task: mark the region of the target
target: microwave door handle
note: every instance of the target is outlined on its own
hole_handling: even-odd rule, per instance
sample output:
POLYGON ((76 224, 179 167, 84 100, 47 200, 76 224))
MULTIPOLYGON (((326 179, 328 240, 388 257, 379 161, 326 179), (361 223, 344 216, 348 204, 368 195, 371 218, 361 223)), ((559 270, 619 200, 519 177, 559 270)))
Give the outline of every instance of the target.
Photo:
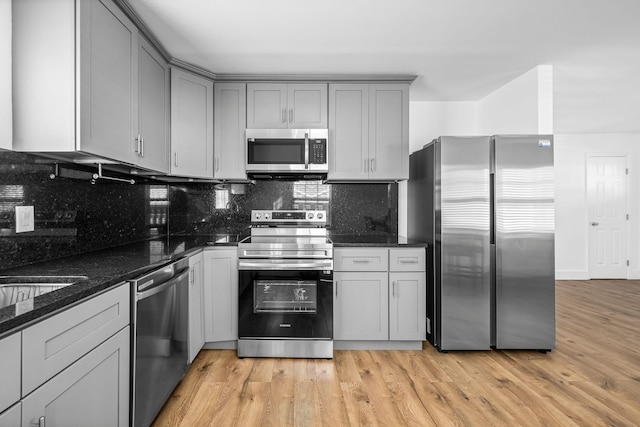
POLYGON ((305 169, 309 169, 309 133, 307 132, 305 132, 305 169))

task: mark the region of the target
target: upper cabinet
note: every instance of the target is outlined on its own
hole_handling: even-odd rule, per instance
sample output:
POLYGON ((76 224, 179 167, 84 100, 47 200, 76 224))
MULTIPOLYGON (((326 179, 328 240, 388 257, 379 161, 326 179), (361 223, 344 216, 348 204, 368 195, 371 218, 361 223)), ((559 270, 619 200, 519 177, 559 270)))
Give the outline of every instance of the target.
POLYGON ((247 87, 247 128, 256 129, 276 129, 281 128, 304 129, 327 129, 327 84, 305 84, 249 83, 247 87))
POLYGON ((397 84, 329 84, 329 180, 374 180, 387 181, 408 179, 409 141, 409 85, 402 83, 397 84))
POLYGON ((11 74, 11 45, 12 41, 11 30, 11 24, 12 20, 11 13, 11 1, 2 1, 0 4, 0 149, 12 149, 12 91, 11 87, 12 83, 11 74))
POLYGON ((58 0, 13 1, 13 14, 14 150, 71 154, 72 158, 88 155, 162 172, 168 171, 167 132, 167 83, 166 66, 162 58, 141 38, 135 25, 111 0, 58 0))
POLYGON ((173 175, 212 179, 214 158, 213 147, 213 81, 178 68, 171 68, 171 174, 173 175))
POLYGON ((225 180, 242 180, 247 179, 245 168, 245 158, 246 154, 245 142, 246 116, 246 83, 216 83, 214 87, 214 178, 225 180))

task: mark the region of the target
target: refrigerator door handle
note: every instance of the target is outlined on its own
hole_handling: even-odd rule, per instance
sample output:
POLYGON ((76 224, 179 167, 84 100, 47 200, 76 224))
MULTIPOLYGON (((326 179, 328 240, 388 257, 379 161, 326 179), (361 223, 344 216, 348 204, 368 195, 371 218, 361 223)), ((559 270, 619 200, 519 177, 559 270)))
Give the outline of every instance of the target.
POLYGON ((490 243, 492 245, 496 243, 496 224, 495 213, 496 215, 495 206, 495 174, 490 172, 490 208, 490 225, 489 223, 490 243))

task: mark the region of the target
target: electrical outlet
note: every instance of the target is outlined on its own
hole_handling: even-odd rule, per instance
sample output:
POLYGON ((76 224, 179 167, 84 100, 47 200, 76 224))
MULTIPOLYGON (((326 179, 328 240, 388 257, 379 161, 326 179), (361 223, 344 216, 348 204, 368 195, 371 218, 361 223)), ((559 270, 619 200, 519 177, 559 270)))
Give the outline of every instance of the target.
POLYGON ((34 206, 16 206, 15 209, 16 229, 16 233, 21 233, 25 232, 34 231, 34 221, 35 223, 34 206))

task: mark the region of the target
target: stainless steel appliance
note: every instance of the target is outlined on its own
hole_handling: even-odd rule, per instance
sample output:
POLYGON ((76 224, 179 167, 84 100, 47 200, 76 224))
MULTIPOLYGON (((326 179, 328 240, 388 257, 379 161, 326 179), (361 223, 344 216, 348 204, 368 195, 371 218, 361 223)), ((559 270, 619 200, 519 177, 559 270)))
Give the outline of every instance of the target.
POLYGON ((327 237, 325 211, 278 211, 255 210, 251 212, 251 235, 238 244, 239 266, 239 321, 238 357, 333 358, 333 244, 327 237))
POLYGON ((428 261, 432 274, 428 274, 427 295, 428 338, 439 350, 514 349, 549 350, 555 348, 554 195, 553 137, 548 135, 483 137, 441 137, 410 156, 410 178, 408 184, 408 236, 428 242, 428 261))
POLYGON ((188 258, 181 258, 132 281, 133 320, 132 335, 132 426, 137 427, 146 427, 150 425, 177 384, 182 379, 188 368, 188 258))
POLYGON ((253 177, 278 177, 280 173, 285 175, 292 174, 303 177, 309 175, 315 179, 321 178, 328 173, 328 129, 246 129, 247 152, 246 171, 253 177))

